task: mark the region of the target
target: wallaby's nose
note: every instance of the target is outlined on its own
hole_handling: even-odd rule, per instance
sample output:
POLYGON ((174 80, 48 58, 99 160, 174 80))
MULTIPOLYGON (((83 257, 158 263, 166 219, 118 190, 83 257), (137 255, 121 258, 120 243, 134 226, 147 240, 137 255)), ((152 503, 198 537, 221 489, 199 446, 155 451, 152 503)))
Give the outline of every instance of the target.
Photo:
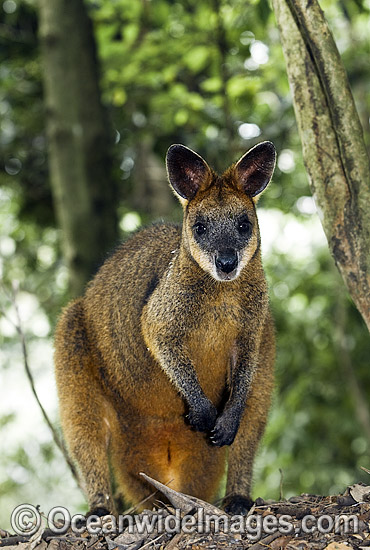
POLYGON ((217 268, 223 272, 227 273, 231 273, 236 267, 238 262, 237 252, 232 249, 227 249, 227 250, 219 252, 216 257, 215 263, 217 268))

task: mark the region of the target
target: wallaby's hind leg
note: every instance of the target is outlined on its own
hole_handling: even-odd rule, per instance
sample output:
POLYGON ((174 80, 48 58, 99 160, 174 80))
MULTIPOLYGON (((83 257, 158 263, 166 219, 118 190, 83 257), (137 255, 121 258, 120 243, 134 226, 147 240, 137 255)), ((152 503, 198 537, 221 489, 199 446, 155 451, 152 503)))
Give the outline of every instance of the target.
POLYGON ((250 496, 254 458, 267 421, 273 388, 274 378, 273 364, 274 360, 274 335, 272 325, 267 324, 262 339, 258 368, 254 375, 250 393, 247 399, 246 408, 241 421, 237 435, 229 451, 226 496, 224 500, 224 504, 226 511, 232 514, 245 514, 253 502, 250 496))
POLYGON ((60 415, 63 432, 71 458, 78 464, 84 489, 86 493, 90 509, 102 515, 106 511, 113 512, 114 508, 111 493, 107 451, 109 440, 109 417, 99 383, 92 370, 92 360, 84 324, 84 315, 81 300, 77 300, 65 310, 58 326, 55 339, 55 366, 57 386, 59 397, 60 415))

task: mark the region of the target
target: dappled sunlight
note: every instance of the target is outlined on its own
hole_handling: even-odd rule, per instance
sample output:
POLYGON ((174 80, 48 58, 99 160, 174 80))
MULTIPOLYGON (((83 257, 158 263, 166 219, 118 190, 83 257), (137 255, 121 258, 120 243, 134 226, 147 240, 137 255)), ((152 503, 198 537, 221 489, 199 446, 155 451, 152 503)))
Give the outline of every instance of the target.
POLYGON ((259 221, 261 234, 262 250, 265 255, 271 255, 275 253, 283 253, 290 257, 293 262, 300 260, 310 261, 315 254, 317 250, 327 247, 327 242, 320 221, 317 216, 313 215, 306 218, 299 217, 292 214, 286 214, 279 210, 259 208, 259 221))

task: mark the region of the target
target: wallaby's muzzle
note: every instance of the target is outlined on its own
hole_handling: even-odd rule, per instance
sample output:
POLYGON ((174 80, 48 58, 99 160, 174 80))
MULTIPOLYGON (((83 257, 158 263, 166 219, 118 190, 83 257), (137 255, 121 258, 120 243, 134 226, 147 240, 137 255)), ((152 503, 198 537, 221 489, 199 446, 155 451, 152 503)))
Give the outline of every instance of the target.
POLYGON ((232 249, 227 249, 222 251, 217 252, 215 259, 215 264, 218 272, 225 274, 229 274, 233 272, 237 268, 238 264, 238 255, 236 250, 232 249))

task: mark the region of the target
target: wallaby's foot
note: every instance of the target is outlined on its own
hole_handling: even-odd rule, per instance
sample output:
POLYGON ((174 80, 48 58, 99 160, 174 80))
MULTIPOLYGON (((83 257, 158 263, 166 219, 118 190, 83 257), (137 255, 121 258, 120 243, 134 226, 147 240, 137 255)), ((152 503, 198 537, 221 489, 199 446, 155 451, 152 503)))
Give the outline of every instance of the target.
POLYGON ((239 427, 240 421, 240 414, 236 411, 232 409, 226 409, 217 419, 214 428, 211 433, 210 439, 213 445, 219 447, 232 444, 236 436, 239 427))
POLYGON ((86 526, 87 522, 87 519, 92 516, 97 516, 100 518, 111 514, 110 513, 106 508, 102 507, 97 507, 91 509, 86 513, 84 517, 79 518, 76 522, 76 525, 77 529, 81 529, 81 528, 86 526))
POLYGON ((189 406, 189 410, 187 418, 191 427, 197 431, 204 432, 208 432, 212 430, 215 425, 216 420, 217 416, 217 410, 211 402, 206 398, 198 399, 193 405, 189 406))
POLYGON ((107 509, 103 507, 97 507, 90 510, 86 513, 86 518, 95 515, 99 517, 103 517, 111 514, 111 512, 107 509))
POLYGON ((247 513, 253 505, 254 501, 250 498, 238 494, 225 497, 223 502, 223 506, 226 512, 230 515, 246 515, 247 513))
POLYGON ((113 500, 110 494, 106 494, 105 492, 100 492, 95 494, 93 499, 91 499, 89 503, 90 505, 90 509, 86 514, 86 518, 95 515, 99 517, 103 517, 111 514, 115 515, 116 512, 113 500))

